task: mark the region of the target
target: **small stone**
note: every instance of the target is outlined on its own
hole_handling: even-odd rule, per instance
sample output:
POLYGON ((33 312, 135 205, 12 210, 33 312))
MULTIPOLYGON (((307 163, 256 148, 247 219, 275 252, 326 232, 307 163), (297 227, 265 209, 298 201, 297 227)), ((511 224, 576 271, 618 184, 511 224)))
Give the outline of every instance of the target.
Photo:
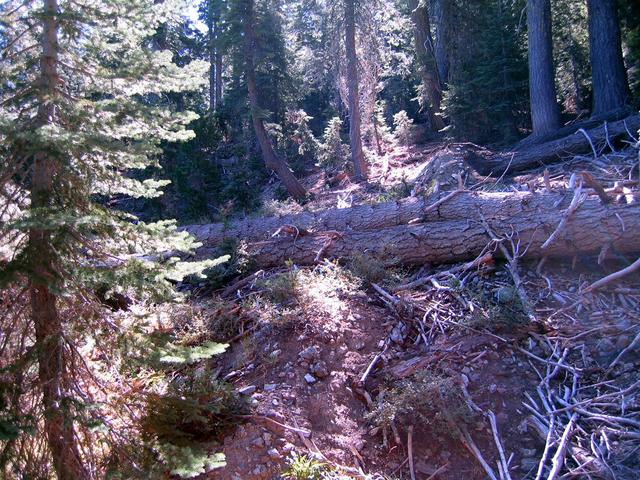
POLYGON ((272 436, 270 433, 266 432, 262 434, 262 439, 264 442, 264 444, 268 446, 271 445, 272 441, 272 436))
POLYGON ((401 322, 393 328, 390 335, 390 339, 394 342, 398 344, 402 344, 404 341, 406 329, 406 325, 405 324, 401 322))
POLYGON ((299 357, 300 357, 305 360, 312 361, 318 359, 320 356, 320 351, 319 347, 314 345, 307 348, 303 350, 299 353, 299 357))
POLYGON ((305 373, 304 379, 308 384, 312 384, 316 383, 317 379, 312 375, 307 373, 306 375, 305 373))
POLYGON ((250 402, 251 406, 255 407, 259 405, 259 401, 257 399, 253 398, 252 398, 250 402))
POLYGON ((283 452, 288 453, 292 452, 295 448, 295 447, 293 444, 289 443, 285 443, 285 444, 282 448, 283 452))
POLYGON ((279 357, 282 351, 278 349, 273 351, 269 354, 269 356, 270 358, 275 359, 279 357))
POLYGON ((258 388, 254 385, 248 385, 250 386, 243 387, 237 390, 237 392, 241 395, 250 395, 254 393, 257 389, 258 388))
POLYGON ((267 451, 268 456, 273 459, 278 459, 280 458, 280 454, 277 449, 273 448, 272 448, 267 451))
POLYGON ((277 384, 265 384, 263 390, 266 392, 270 392, 276 390, 278 386, 277 384))
POLYGON ((317 362, 311 366, 311 371, 316 377, 320 378, 324 378, 328 376, 329 372, 326 363, 323 361, 319 361, 317 362))
POLYGON ((279 403, 277 399, 273 399, 272 402, 271 402, 273 406, 278 406, 279 404, 279 403))
POLYGON ((251 445, 257 448, 261 448, 265 446, 265 444, 262 438, 258 437, 251 442, 251 445))
POLYGON ((260 475, 264 474, 267 470, 266 466, 261 464, 259 465, 258 465, 252 470, 252 474, 255 475, 260 475))
POLYGON ((489 387, 489 391, 490 393, 494 393, 496 392, 498 387, 497 386, 496 384, 491 384, 489 387))

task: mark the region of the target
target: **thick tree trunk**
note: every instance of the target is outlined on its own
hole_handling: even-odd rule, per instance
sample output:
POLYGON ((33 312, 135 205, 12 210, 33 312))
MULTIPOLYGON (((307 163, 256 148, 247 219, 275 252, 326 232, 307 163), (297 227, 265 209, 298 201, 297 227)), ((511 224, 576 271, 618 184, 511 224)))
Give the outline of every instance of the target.
POLYGON ((523 212, 524 204, 531 210, 543 210, 550 204, 557 204, 560 209, 567 207, 571 199, 562 194, 532 194, 527 192, 511 193, 460 192, 434 207, 432 206, 452 193, 444 192, 428 197, 413 197, 402 200, 372 205, 361 205, 345 209, 331 209, 318 212, 307 212, 277 217, 250 219, 223 224, 190 225, 184 229, 196 237, 206 248, 220 246, 225 239, 233 238, 249 242, 257 242, 269 240, 279 230, 296 233, 299 237, 313 233, 331 231, 346 232, 350 231, 373 232, 388 228, 416 223, 425 223, 449 221, 463 221, 474 215, 472 207, 476 205, 485 217, 516 217, 523 212))
MULTIPOLYGON (((467 218, 463 219, 394 226, 364 231, 354 230, 331 230, 308 233, 292 231, 290 235, 252 243, 247 246, 254 262, 261 267, 282 266, 288 259, 300 265, 311 265, 323 258, 344 258, 359 254, 370 256, 387 265, 458 262, 475 258, 492 240, 483 225, 478 212, 482 212, 492 230, 498 235, 515 235, 526 257, 553 256, 569 256, 580 253, 590 254, 598 252, 607 243, 620 252, 640 251, 640 206, 638 202, 628 205, 603 205, 597 197, 588 198, 569 219, 556 241, 545 250, 541 247, 557 227, 562 217, 562 207, 557 206, 558 195, 527 194, 523 197, 519 194, 503 193, 489 199, 469 193, 460 193, 455 205, 458 212, 463 212, 467 218), (494 210, 501 203, 510 204, 511 208, 494 210), (514 196, 520 197, 514 204, 509 198, 514 196)), ((201 254, 206 255, 208 251, 204 248, 201 254)), ((359 215, 352 214, 355 221, 359 215)))
POLYGON ((361 119, 359 95, 359 80, 355 38, 356 29, 355 24, 355 0, 344 0, 345 28, 345 45, 347 62, 348 103, 349 109, 350 141, 352 160, 354 171, 354 177, 357 181, 366 180, 368 169, 362 146, 361 131, 361 119))
POLYGON ((588 138, 581 132, 577 132, 564 138, 533 146, 521 150, 510 152, 503 152, 498 154, 480 155, 470 150, 466 160, 477 172, 483 175, 491 175, 498 176, 504 174, 512 174, 560 162, 573 156, 581 154, 589 154, 592 149, 590 139, 597 148, 607 143, 607 138, 611 144, 618 144, 622 140, 630 140, 629 133, 637 132, 640 128, 640 115, 634 115, 621 120, 594 128, 587 131, 588 138))
POLYGON ((623 60, 621 44, 621 35, 616 0, 587 0, 589 23, 589 35, 590 55, 592 70, 593 94, 593 103, 592 114, 596 115, 613 110, 622 108, 630 102, 630 92, 627 75, 623 60))
POLYGON ((449 0, 432 0, 434 22, 436 26, 435 45, 434 51, 436 59, 436 63, 439 73, 439 78, 441 82, 441 87, 444 88, 448 81, 449 69, 448 52, 447 48, 448 40, 448 25, 450 13, 450 9, 449 0))
POLYGON ((221 89, 221 78, 222 58, 220 53, 219 42, 220 14, 216 10, 218 7, 217 1, 209 6, 211 10, 208 14, 209 57, 209 110, 214 111, 220 107, 221 89))
POLYGON ((411 15, 414 25, 414 46, 419 66, 422 83, 423 95, 423 107, 426 111, 429 120, 430 126, 433 131, 440 131, 445 125, 440 113, 442 97, 442 91, 438 68, 436 59, 433 39, 431 33, 431 27, 429 13, 425 2, 417 0, 408 0, 408 5, 411 11, 411 15))
MULTIPOLYGON (((54 269, 56 254, 53 248, 49 230, 30 229, 28 248, 32 262, 33 276, 30 283, 31 315, 35 330, 35 337, 39 369, 39 382, 42 390, 44 411, 44 425, 55 471, 59 480, 82 480, 88 477, 78 447, 71 412, 66 398, 65 369, 62 323, 57 309, 56 298, 50 289, 50 283, 55 277, 54 269)), ((61 84, 58 74, 58 0, 46 0, 44 7, 43 30, 41 39, 42 51, 40 62, 40 106, 38 112, 38 122, 40 126, 55 124, 57 114, 54 102, 61 84)), ((31 209, 45 209, 52 206, 53 184, 56 173, 56 162, 47 151, 34 154, 31 200, 31 209)))
POLYGON ((246 7, 243 30, 245 39, 245 72, 253 125, 262 153, 265 165, 276 173, 285 186, 291 196, 299 200, 305 199, 306 194, 306 190, 296 178, 291 170, 285 161, 277 156, 272 146, 264 125, 260 108, 254 66, 254 50, 256 46, 253 30, 253 0, 246 0, 246 7))
POLYGON ((534 136, 545 135, 560 127, 559 109, 557 102, 555 84, 555 72, 553 63, 551 11, 551 5, 550 0, 528 0, 527 5, 529 76, 531 115, 534 136))

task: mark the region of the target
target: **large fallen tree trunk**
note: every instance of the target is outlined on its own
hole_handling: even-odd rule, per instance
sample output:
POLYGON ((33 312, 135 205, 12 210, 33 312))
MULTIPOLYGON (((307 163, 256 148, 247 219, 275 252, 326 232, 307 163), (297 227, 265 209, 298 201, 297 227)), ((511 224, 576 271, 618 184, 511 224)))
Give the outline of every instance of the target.
POLYGON ((597 148, 608 143, 615 145, 624 139, 631 140, 629 133, 635 135, 640 128, 640 115, 632 115, 623 120, 610 123, 586 131, 586 136, 581 130, 563 138, 516 151, 495 153, 470 151, 465 160, 480 174, 496 176, 513 174, 559 162, 576 155, 590 153, 593 147, 597 148))
MULTIPOLYGON (((389 224, 377 223, 381 227, 362 230, 337 228, 317 229, 311 232, 298 229, 288 230, 290 234, 248 244, 248 249, 257 265, 264 267, 278 266, 289 260, 301 265, 315 263, 324 258, 342 258, 362 254, 375 258, 387 265, 455 262, 475 258, 493 240, 483 224, 483 218, 496 235, 509 235, 520 244, 520 253, 527 257, 546 256, 565 256, 580 253, 597 253, 605 244, 619 251, 640 251, 640 204, 636 202, 629 205, 605 205, 596 197, 587 198, 567 220, 549 247, 543 250, 542 245, 556 229, 563 217, 562 207, 570 200, 571 194, 565 200, 558 194, 497 193, 491 194, 474 194, 461 192, 439 205, 440 217, 435 221, 412 224, 400 223, 395 216, 389 224)), ((267 219, 252 225, 254 229, 261 225, 272 228, 282 219, 267 219)), ((198 254, 205 256, 212 253, 211 248, 204 247, 198 254)), ((346 220, 354 212, 355 208, 342 212, 346 220)), ((365 218, 356 215, 352 218, 367 224, 365 218)), ((332 225, 329 217, 325 217, 326 225, 332 225)), ((416 205, 425 205, 416 199, 416 205)))
POLYGON ((274 235, 280 233, 301 237, 313 233, 332 231, 343 233, 352 231, 373 232, 392 227, 412 224, 459 220, 463 221, 475 217, 478 209, 486 219, 516 218, 528 212, 545 212, 552 206, 557 212, 569 206, 572 193, 486 192, 453 191, 441 193, 427 197, 411 197, 403 200, 371 205, 363 205, 342 209, 332 209, 316 212, 306 212, 277 217, 257 218, 241 220, 227 224, 215 224, 193 225, 184 228, 207 247, 217 247, 227 238, 252 242, 268 240, 274 235))

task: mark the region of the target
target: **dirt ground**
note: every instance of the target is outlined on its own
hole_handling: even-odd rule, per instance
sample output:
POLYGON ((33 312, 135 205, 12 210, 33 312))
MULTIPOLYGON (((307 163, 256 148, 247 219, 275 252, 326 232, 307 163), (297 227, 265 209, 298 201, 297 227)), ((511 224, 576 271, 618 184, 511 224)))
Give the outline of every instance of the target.
MULTIPOLYGON (((279 479, 294 452, 316 458, 333 469, 335 478, 404 479, 483 479, 489 477, 478 456, 482 457, 498 478, 501 446, 512 479, 534 478, 545 449, 544 427, 552 417, 572 432, 566 455, 567 478, 640 478, 640 407, 635 386, 640 378, 640 349, 634 348, 640 332, 640 275, 631 276, 600 291, 586 295, 579 294, 581 288, 632 261, 612 254, 608 259, 577 258, 520 266, 533 318, 526 318, 524 307, 513 300, 512 280, 503 264, 493 264, 412 290, 392 293, 390 287, 376 288, 365 281, 359 288, 347 288, 332 275, 304 276, 304 293, 286 322, 275 324, 263 323, 234 343, 222 359, 223 373, 251 403, 254 415, 223 442, 228 466, 205 477, 228 480, 279 479), (422 382, 424 389, 402 397, 412 405, 398 405, 394 422, 385 426, 372 415, 388 400, 410 388, 411 382, 422 382), (558 408, 562 401, 583 405, 585 411, 558 408), (492 431, 490 417, 494 414, 498 431, 492 431), (575 410, 575 426, 568 425, 575 410)), ((404 182, 415 183, 438 149, 432 145, 397 149, 373 169, 373 185, 368 189, 346 182, 332 189, 324 189, 322 177, 309 177, 308 184, 317 184, 314 205, 306 208, 324 208, 344 202, 374 201, 381 191, 404 182)), ((262 287, 254 283, 237 292, 240 300, 248 298, 262 287)), ((414 279, 434 269, 398 273, 405 279, 414 279)), ((554 454, 557 442, 547 445, 554 454)))

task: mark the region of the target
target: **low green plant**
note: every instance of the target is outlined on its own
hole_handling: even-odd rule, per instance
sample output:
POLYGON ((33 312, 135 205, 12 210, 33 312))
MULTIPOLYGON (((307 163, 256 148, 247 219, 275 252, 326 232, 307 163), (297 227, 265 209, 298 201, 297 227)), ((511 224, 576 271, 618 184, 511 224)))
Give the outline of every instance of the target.
POLYGON ((287 271, 272 276, 259 282, 259 285, 264 291, 265 296, 270 300, 280 305, 288 305, 295 302, 299 291, 299 271, 297 267, 290 265, 287 271))
POLYGON ((299 455, 294 452, 287 460, 288 465, 286 470, 281 474, 282 478, 289 480, 321 480, 326 479, 328 474, 330 474, 333 470, 330 466, 312 457, 304 455, 299 455))
POLYGON ((358 278, 367 283, 380 283, 388 277, 388 273, 383 263, 379 260, 369 255, 357 253, 348 260, 347 266, 350 272, 358 278))
POLYGON ((144 410, 145 414, 141 421, 141 429, 144 435, 157 441, 162 444, 170 444, 178 446, 189 446, 196 442, 207 442, 220 439, 224 433, 239 422, 238 415, 245 414, 248 410, 246 402, 236 394, 229 384, 213 379, 213 373, 205 369, 197 370, 185 371, 171 383, 165 393, 152 393, 147 395, 144 400, 146 406, 144 410))
POLYGON ((419 373, 401 382, 385 392, 383 399, 373 411, 368 414, 367 419, 377 426, 388 428, 393 423, 400 426, 405 425, 416 425, 416 420, 439 436, 450 436, 454 434, 450 424, 450 419, 457 423, 472 424, 475 420, 473 413, 466 404, 461 388, 456 379, 428 370, 419 373))

